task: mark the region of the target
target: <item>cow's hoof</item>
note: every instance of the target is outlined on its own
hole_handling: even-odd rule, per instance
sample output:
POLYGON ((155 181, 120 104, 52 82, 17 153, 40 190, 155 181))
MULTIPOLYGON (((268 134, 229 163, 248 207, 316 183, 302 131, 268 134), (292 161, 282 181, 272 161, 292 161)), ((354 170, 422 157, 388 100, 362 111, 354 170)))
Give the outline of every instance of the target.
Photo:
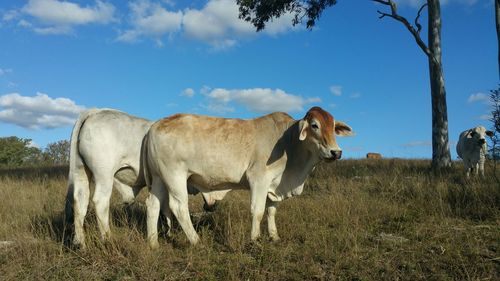
POLYGON ((150 249, 153 250, 157 250, 159 249, 159 245, 158 241, 152 242, 154 241, 150 241, 149 244, 150 249))
POLYGON ((81 251, 85 251, 86 249, 86 243, 83 241, 77 241, 73 240, 72 247, 73 249, 81 251))
POLYGON ((281 242, 281 238, 278 236, 271 236, 270 238, 271 242, 276 243, 277 243, 281 242))

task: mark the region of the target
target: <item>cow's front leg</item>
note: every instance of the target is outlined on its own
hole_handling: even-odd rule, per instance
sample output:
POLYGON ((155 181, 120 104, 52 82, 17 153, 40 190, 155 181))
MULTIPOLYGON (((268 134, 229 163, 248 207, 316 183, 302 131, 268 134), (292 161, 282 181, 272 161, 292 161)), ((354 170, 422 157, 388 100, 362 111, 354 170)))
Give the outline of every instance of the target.
POLYGON ((267 216, 268 230, 270 237, 273 242, 279 242, 280 240, 277 229, 275 221, 275 217, 276 211, 278 204, 278 202, 270 201, 272 200, 267 199, 267 216))
POLYGON ((260 224, 264 214, 266 205, 267 194, 267 190, 264 188, 255 187, 251 189, 251 208, 252 220, 251 241, 255 241, 259 238, 261 233, 260 228, 260 224))

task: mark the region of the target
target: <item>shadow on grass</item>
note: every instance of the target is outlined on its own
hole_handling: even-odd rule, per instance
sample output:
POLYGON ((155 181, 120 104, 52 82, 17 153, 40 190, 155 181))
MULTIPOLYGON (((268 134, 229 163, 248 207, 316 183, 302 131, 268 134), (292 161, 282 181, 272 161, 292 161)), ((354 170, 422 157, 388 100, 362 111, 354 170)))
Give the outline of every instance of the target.
POLYGON ((68 247, 69 247, 72 240, 73 233, 72 229, 72 225, 67 223, 63 212, 58 213, 45 215, 37 215, 31 218, 30 223, 30 229, 35 238, 44 239, 48 238, 57 243, 61 243, 68 247))
MULTIPOLYGON (((69 249, 73 249, 72 241, 74 234, 74 226, 72 221, 67 222, 64 212, 33 216, 30 220, 30 230, 36 239, 49 239, 57 243, 61 243, 69 249)), ((138 203, 121 204, 110 207, 110 220, 112 225, 117 228, 136 229, 146 240, 147 232, 147 215, 145 206, 138 203)), ((198 233, 203 229, 213 232, 215 228, 214 214, 211 212, 191 213, 191 219, 195 228, 198 233)), ((95 235, 89 235, 89 230, 96 231, 98 225, 96 216, 93 209, 90 207, 84 222, 86 240, 95 238, 95 235)), ((158 224, 159 237, 175 245, 184 246, 182 242, 178 243, 177 239, 172 239, 168 234, 167 219, 160 213, 158 224)), ((173 218, 171 231, 184 236, 183 230, 174 217, 173 218)))

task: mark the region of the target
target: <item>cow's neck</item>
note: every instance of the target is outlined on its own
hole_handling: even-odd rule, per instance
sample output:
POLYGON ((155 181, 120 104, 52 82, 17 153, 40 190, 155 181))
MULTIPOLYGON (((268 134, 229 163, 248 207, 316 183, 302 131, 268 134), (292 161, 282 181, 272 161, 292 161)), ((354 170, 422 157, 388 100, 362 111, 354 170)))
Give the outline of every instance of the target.
POLYGON ((298 121, 295 121, 291 127, 287 130, 289 135, 288 140, 290 145, 287 146, 286 153, 287 160, 285 170, 283 175, 290 186, 290 188, 294 188, 300 185, 303 185, 308 176, 315 166, 320 161, 319 157, 311 152, 306 145, 304 141, 299 141, 299 132, 298 121))
POLYGON ((290 133, 291 137, 290 141, 292 144, 287 152, 288 161, 292 164, 292 170, 298 174, 303 174, 304 181, 312 170, 316 164, 320 163, 320 158, 315 154, 310 151, 304 141, 299 140, 299 129, 298 125, 299 121, 297 121, 291 127, 290 133))

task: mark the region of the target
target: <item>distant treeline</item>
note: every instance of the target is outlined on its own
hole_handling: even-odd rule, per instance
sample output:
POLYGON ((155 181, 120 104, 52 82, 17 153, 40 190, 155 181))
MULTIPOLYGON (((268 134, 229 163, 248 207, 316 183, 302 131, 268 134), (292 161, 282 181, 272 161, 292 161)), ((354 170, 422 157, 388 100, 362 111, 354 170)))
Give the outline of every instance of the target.
POLYGON ((32 139, 27 139, 19 138, 15 136, 8 137, 0 137, 0 168, 38 167, 45 166, 61 166, 69 164, 70 142, 67 140, 62 140, 48 144, 45 149, 41 149, 32 145, 32 139))
POLYGON ((9 168, 0 168, 0 177, 21 178, 25 178, 29 179, 36 178, 50 178, 67 177, 69 170, 69 165, 64 165, 52 166, 48 165, 46 166, 23 167, 9 168))

